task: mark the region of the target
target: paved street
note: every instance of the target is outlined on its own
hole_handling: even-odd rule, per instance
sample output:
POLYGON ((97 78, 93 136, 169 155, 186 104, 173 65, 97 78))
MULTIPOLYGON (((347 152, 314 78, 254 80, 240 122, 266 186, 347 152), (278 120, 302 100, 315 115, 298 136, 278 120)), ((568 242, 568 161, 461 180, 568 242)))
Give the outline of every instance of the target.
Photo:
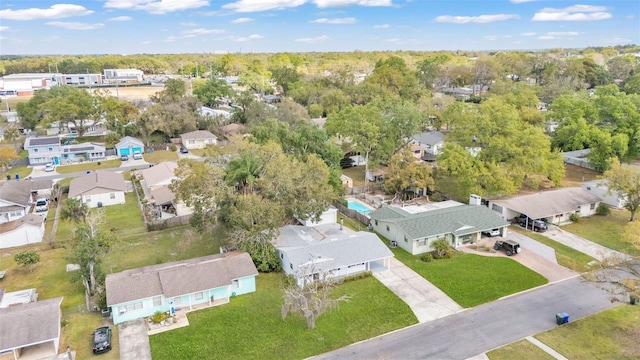
POLYGON ((613 307, 619 304, 610 302, 606 292, 579 278, 572 278, 567 280, 508 297, 433 321, 400 330, 314 357, 316 359, 465 359, 556 327, 555 314, 562 312, 569 312, 571 322, 613 307))

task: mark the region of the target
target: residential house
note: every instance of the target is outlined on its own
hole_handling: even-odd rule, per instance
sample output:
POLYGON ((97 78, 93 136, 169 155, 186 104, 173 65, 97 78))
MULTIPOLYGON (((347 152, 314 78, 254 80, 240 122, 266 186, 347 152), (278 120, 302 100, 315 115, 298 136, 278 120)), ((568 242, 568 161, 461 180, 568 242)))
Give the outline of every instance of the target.
POLYGON ((226 253, 144 267, 107 275, 105 283, 107 304, 112 309, 113 323, 118 324, 123 322, 151 316, 157 311, 166 312, 180 311, 182 308, 191 310, 195 306, 210 306, 228 302, 231 297, 256 291, 255 277, 259 274, 249 254, 242 252, 229 252, 226 253))
POLYGON ((0 354, 11 353, 11 358, 16 359, 20 358, 33 359, 49 358, 58 354, 60 344, 61 326, 61 311, 60 307, 63 297, 21 304, 0 309, 0 354))
POLYGON ((56 165, 65 164, 81 161, 86 161, 97 160, 106 158, 106 150, 103 144, 89 142, 78 144, 67 144, 61 145, 59 137, 56 136, 52 137, 29 137, 25 139, 24 149, 28 151, 29 165, 41 165, 51 163, 56 165))
POLYGON ((30 180, 12 181, 7 181, 9 180, 0 182, 0 224, 23 218, 29 211, 33 200, 32 191, 31 193, 32 184, 30 180))
POLYGON ((454 248, 466 243, 474 243, 481 238, 481 232, 500 228, 501 235, 506 236, 509 223, 484 206, 480 205, 467 205, 454 201, 449 201, 430 203, 421 206, 415 205, 402 207, 386 206, 377 209, 369 214, 373 230, 381 234, 391 241, 391 245, 398 246, 414 255, 429 252, 434 250, 432 245, 434 241, 444 239, 454 248))
POLYGON ((41 243, 43 239, 45 228, 46 217, 31 213, 29 213, 22 217, 8 222, 0 223, 0 249, 15 247, 38 243, 41 243))
POLYGON ((444 145, 444 134, 439 131, 428 131, 414 136, 411 141, 413 145, 419 146, 413 150, 416 157, 425 161, 436 161, 436 156, 440 154, 444 145))
POLYGON ((219 116, 223 117, 227 120, 231 119, 231 114, 229 111, 221 109, 215 109, 203 106, 200 109, 200 113, 202 116, 209 117, 214 117, 219 116))
POLYGON ((114 146, 116 155, 120 156, 124 155, 131 156, 134 152, 143 153, 145 149, 144 145, 142 141, 136 138, 129 136, 125 136, 114 146))
POLYGON ((141 185, 145 199, 149 205, 153 207, 152 213, 160 218, 165 217, 189 215, 193 213, 193 209, 175 200, 175 195, 168 187, 176 177, 174 172, 178 165, 174 162, 162 162, 152 167, 140 171, 142 176, 141 185))
POLYGON ((197 130, 191 132, 180 135, 182 141, 182 145, 189 149, 202 149, 210 145, 217 145, 217 136, 208 131, 204 130, 197 130))
POLYGON ((572 187, 557 189, 525 195, 517 195, 502 199, 490 200, 488 204, 489 208, 504 219, 511 220, 523 214, 532 219, 543 220, 550 224, 560 225, 569 222, 571 215, 576 214, 581 217, 593 215, 602 200, 599 197, 579 187, 572 187))
POLYGON ((92 208, 120 204, 125 204, 125 193, 127 190, 123 175, 119 173, 103 170, 97 170, 73 179, 70 183, 68 197, 78 199, 83 203, 92 208))
POLYGON ((608 179, 603 179, 599 180, 596 180, 584 182, 581 185, 582 189, 595 195, 599 197, 602 203, 606 204, 612 207, 617 209, 621 209, 625 206, 626 202, 625 196, 621 194, 616 191, 609 191, 607 184, 608 179))
POLYGON ((224 137, 228 139, 237 134, 240 133, 244 132, 245 128, 244 125, 236 123, 232 123, 226 125, 222 127, 222 132, 223 130, 224 137))
POLYGON ((306 282, 328 277, 333 278, 338 278, 356 274, 367 271, 380 271, 388 269, 393 254, 374 233, 361 231, 355 232, 336 223, 335 212, 327 212, 319 222, 307 222, 308 226, 300 225, 290 225, 284 226, 273 243, 277 250, 282 262, 282 266, 285 273, 294 277, 300 287, 306 282))

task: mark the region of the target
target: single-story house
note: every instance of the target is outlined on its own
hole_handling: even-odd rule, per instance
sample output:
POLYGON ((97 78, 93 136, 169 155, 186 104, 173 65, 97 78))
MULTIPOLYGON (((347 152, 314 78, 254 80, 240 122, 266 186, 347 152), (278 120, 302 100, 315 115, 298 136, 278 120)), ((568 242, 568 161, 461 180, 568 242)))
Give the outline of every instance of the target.
POLYGON ((42 242, 45 230, 46 217, 31 213, 12 221, 6 222, 0 224, 0 249, 20 246, 42 242))
POLYGON ((302 287, 305 283, 327 277, 343 277, 367 271, 380 271, 388 269, 393 254, 374 233, 362 231, 354 232, 332 221, 326 221, 330 216, 322 221, 311 226, 295 225, 284 226, 273 243, 281 259, 284 272, 296 278, 298 285, 302 287))
POLYGON ((609 192, 607 185, 607 179, 600 180, 596 180, 584 182, 580 186, 586 191, 599 197, 602 203, 606 204, 617 209, 621 209, 625 206, 626 202, 626 198, 622 195, 615 191, 609 192))
POLYGON ((127 190, 123 175, 119 173, 102 170, 97 170, 73 179, 70 184, 68 197, 78 199, 83 203, 91 207, 100 207, 125 203, 125 192, 127 190))
POLYGON ((144 143, 140 140, 136 138, 129 136, 125 136, 114 146, 116 154, 119 156, 125 155, 130 156, 135 152, 144 153, 144 143))
POLYGON ((554 224, 558 225, 569 222, 571 215, 576 214, 581 217, 594 215, 601 201, 599 197, 579 187, 569 187, 530 194, 513 196, 503 199, 490 200, 487 207, 504 219, 511 220, 523 214, 532 219, 543 220, 550 224, 554 224))
POLYGON ((152 190, 160 187, 169 185, 173 179, 176 179, 175 170, 178 166, 176 162, 169 162, 165 161, 157 164, 152 167, 144 169, 140 171, 144 182, 143 187, 145 186, 152 190))
POLYGON ((464 243, 474 243, 481 238, 481 232, 498 228, 502 236, 506 236, 509 223, 484 206, 480 205, 467 205, 454 201, 449 200, 443 202, 431 203, 421 206, 414 205, 402 207, 386 206, 377 209, 369 214, 373 230, 383 235, 395 245, 414 255, 433 251, 432 243, 437 240, 445 239, 454 249, 464 243))
POLYGON ((256 291, 255 278, 258 274, 256 267, 248 253, 240 252, 230 252, 186 260, 148 266, 107 275, 105 283, 106 288, 107 304, 112 309, 113 323, 118 324, 123 322, 151 316, 157 311, 168 312, 178 311, 183 308, 191 309, 196 305, 215 305, 214 302, 228 302, 230 297, 256 291))
POLYGON ((217 145, 217 136, 208 131, 204 130, 197 130, 191 132, 180 135, 182 143, 182 145, 188 149, 202 149, 209 145, 217 145))
POLYGON ((33 200, 32 193, 32 182, 28 180, 12 181, 0 181, 0 224, 16 220, 22 218, 28 213, 33 200))
POLYGON ((445 137, 443 133, 439 131, 430 131, 415 135, 412 139, 411 144, 419 146, 413 150, 416 157, 425 161, 436 161, 436 156, 440 154, 443 146, 444 146, 444 139, 445 137))
POLYGON ((0 309, 0 346, 0 353, 11 353, 13 359, 26 358, 46 358, 58 354, 60 342, 61 328, 61 311, 60 307, 63 297, 27 303, 0 309))

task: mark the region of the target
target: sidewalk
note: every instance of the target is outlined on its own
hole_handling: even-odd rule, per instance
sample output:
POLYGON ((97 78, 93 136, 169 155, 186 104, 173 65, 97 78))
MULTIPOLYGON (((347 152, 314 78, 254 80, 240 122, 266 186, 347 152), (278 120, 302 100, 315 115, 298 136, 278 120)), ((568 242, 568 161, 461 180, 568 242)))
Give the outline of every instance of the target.
POLYGON ((456 303, 438 288, 416 273, 397 259, 392 258, 390 262, 390 266, 389 270, 373 273, 375 277, 392 291, 400 298, 408 304, 420 323, 424 323, 453 314, 464 309, 456 303))
POLYGON ((573 234, 563 230, 556 226, 552 226, 543 234, 553 240, 577 250, 594 258, 599 261, 613 257, 621 258, 619 257, 626 257, 626 255, 620 252, 616 251, 595 243, 573 234))

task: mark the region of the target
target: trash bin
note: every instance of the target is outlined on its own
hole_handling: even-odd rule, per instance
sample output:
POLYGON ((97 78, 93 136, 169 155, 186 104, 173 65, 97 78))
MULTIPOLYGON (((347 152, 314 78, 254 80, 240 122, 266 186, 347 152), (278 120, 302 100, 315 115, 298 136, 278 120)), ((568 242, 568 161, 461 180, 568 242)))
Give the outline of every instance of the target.
POLYGON ((638 298, 637 296, 633 295, 631 295, 630 298, 630 303, 631 305, 635 305, 637 304, 639 299, 638 298))
POLYGON ((565 312, 561 313, 556 314, 556 321, 558 325, 562 325, 563 324, 568 323, 569 319, 569 314, 565 312))

